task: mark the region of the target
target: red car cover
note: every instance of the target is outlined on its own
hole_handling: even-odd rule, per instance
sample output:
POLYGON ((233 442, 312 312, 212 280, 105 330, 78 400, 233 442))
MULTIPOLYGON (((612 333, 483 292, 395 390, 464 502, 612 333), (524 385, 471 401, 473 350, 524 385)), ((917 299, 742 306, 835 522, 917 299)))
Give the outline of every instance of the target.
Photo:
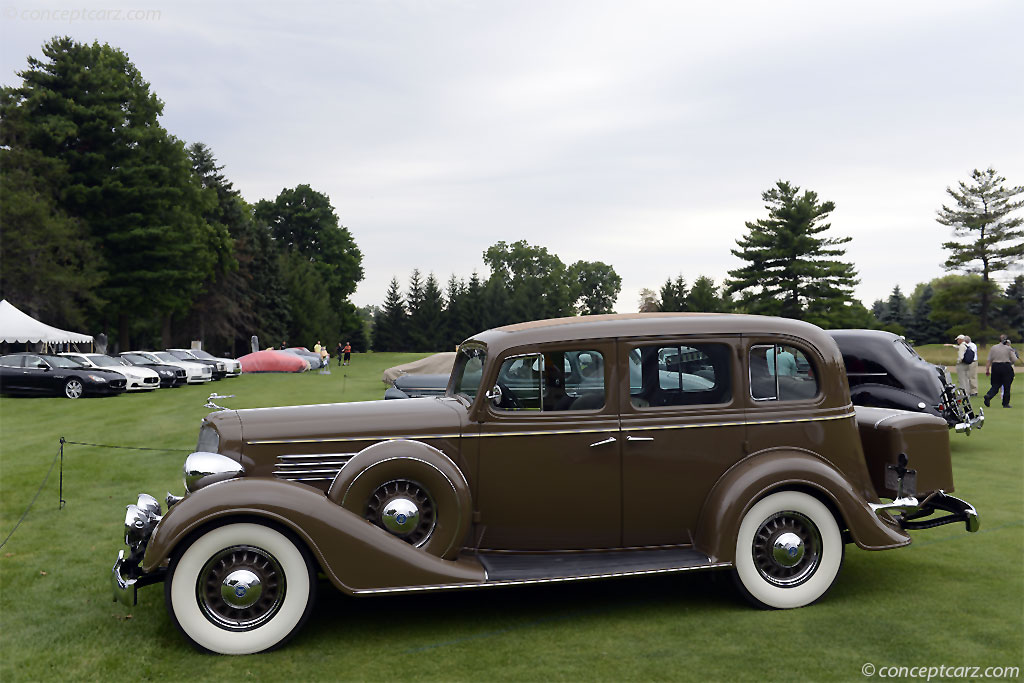
POLYGON ((239 358, 243 372, 302 372, 310 368, 305 360, 294 354, 272 350, 264 350, 245 355, 239 358))

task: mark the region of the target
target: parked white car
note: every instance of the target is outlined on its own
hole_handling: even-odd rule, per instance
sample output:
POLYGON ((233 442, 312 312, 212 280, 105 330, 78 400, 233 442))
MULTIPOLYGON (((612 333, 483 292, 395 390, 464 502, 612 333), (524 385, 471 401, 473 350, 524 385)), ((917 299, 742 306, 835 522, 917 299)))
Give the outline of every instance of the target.
POLYGON ((213 377, 213 371, 211 366, 201 364, 194 362, 183 361, 176 358, 171 354, 165 351, 130 351, 129 353, 137 354, 151 360, 155 363, 159 363, 181 367, 186 371, 186 383, 191 384, 199 384, 212 381, 213 377))
POLYGON ((151 391, 160 387, 160 378, 157 372, 148 368, 127 365, 120 360, 104 354, 94 353, 63 353, 59 355, 72 359, 87 367, 92 367, 116 372, 126 377, 126 391, 151 391))
POLYGON ((205 350, 197 349, 183 349, 167 349, 171 352, 178 352, 201 361, 216 361, 223 369, 225 373, 224 377, 236 377, 241 375, 241 363, 235 359, 218 357, 211 354, 205 350))

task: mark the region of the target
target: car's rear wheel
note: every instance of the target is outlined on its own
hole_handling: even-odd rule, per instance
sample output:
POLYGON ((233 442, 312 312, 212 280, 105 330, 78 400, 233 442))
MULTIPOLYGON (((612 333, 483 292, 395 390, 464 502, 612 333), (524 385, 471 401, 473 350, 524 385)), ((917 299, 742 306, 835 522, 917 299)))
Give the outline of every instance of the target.
POLYGON ((745 597, 759 607, 783 609, 806 606, 821 598, 835 582, 843 559, 844 547, 839 527, 831 511, 818 499, 799 491, 783 491, 770 495, 755 503, 742 519, 737 537, 734 575, 745 597))
POLYGON ((84 393, 84 387, 80 379, 74 378, 69 378, 64 386, 64 393, 67 398, 72 399, 79 399, 84 393))
POLYGON ((177 551, 171 560, 165 585, 165 598, 171 619, 191 643, 201 649, 223 654, 249 654, 275 648, 287 641, 302 625, 312 609, 316 586, 314 565, 304 548, 278 530, 257 523, 230 523, 205 532, 177 551))

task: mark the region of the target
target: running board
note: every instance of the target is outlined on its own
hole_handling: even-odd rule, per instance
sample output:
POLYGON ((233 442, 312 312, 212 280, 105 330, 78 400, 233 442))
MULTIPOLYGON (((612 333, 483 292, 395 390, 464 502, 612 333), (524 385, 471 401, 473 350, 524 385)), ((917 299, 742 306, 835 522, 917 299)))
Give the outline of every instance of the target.
POLYGON ((656 549, 596 552, 527 554, 523 553, 480 553, 476 556, 487 572, 487 584, 532 583, 579 580, 688 571, 693 570, 729 567, 731 563, 713 563, 707 555, 688 548, 660 548, 656 549))

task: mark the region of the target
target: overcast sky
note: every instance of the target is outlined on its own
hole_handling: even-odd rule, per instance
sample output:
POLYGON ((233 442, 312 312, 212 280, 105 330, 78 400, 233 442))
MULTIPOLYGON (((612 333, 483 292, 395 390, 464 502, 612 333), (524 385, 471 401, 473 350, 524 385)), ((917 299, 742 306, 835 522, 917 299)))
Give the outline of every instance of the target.
POLYGON ((500 239, 545 246, 568 264, 580 259, 610 263, 623 279, 617 311, 635 311, 641 287, 656 289, 670 276, 723 278, 741 263, 729 253, 748 222, 767 215, 760 194, 782 178, 835 203, 832 234, 853 237, 847 251, 862 280, 855 293, 866 303, 943 274, 941 244, 951 233, 933 220, 949 186, 967 178, 973 168, 995 167, 1011 184, 1024 185, 1024 50, 1020 46, 1024 1, 845 2, 407 1, 304 3, 55 1, 0 0, 2 84, 19 84, 16 73, 55 34, 109 43, 126 51, 165 104, 163 125, 184 141, 208 144, 241 194, 251 203, 303 182, 327 194, 362 251, 366 276, 352 299, 357 305, 380 304, 393 275, 405 286, 413 267, 440 279, 486 272, 481 252, 500 239))

